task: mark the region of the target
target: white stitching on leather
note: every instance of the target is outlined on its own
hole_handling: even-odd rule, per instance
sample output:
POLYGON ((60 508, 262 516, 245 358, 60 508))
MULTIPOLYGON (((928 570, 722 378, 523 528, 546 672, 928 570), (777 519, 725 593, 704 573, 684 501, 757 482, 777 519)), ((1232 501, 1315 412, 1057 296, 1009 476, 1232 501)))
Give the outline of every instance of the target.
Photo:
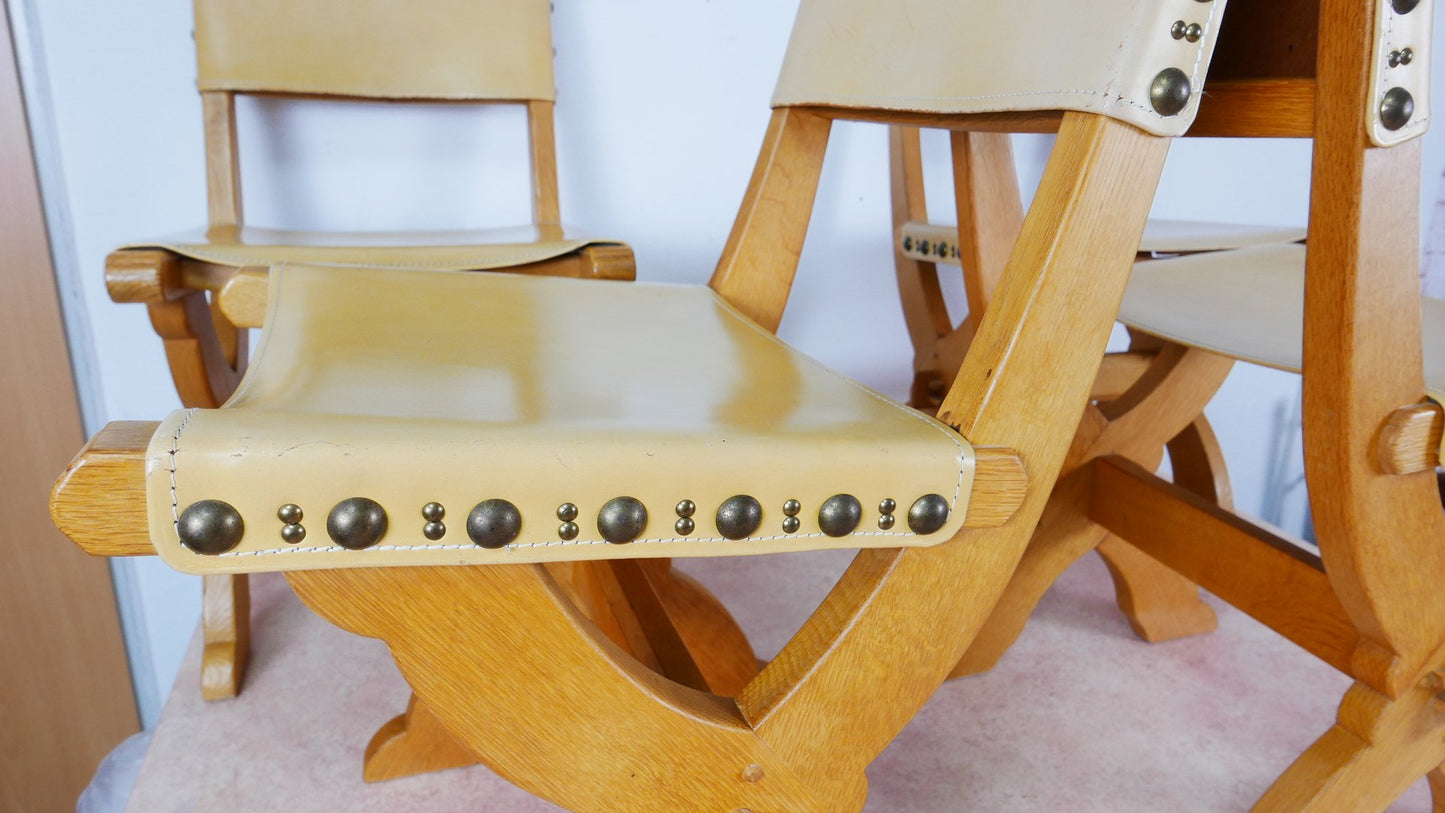
MULTIPOLYGON (((1371 103, 1367 123, 1372 142, 1385 146, 1394 146, 1419 136, 1411 132, 1427 127, 1432 117, 1427 113, 1412 119, 1397 131, 1384 130, 1379 114, 1379 108, 1385 94, 1389 89, 1391 72, 1401 68, 1391 68, 1388 63, 1388 52, 1395 50, 1394 22, 1397 16, 1388 0, 1380 0, 1375 13, 1385 16, 1383 43, 1378 40, 1372 68, 1373 85, 1371 89, 1371 103)), ((1428 110, 1428 97, 1422 106, 1428 110)))
POLYGON ((1195 61, 1191 70, 1191 87, 1195 89, 1200 88, 1200 69, 1205 51, 1203 43, 1210 40, 1213 29, 1213 24, 1217 10, 1223 3, 1213 2, 1209 4, 1209 14, 1204 25, 1203 34, 1200 38, 1200 44, 1196 51, 1195 61))
MULTIPOLYGON (((513 543, 494 551, 552 547, 610 545, 620 550, 635 545, 652 544, 697 543, 729 545, 752 542, 762 542, 823 537, 823 533, 809 533, 750 537, 740 540, 732 540, 721 537, 691 537, 645 538, 621 544, 611 543, 603 539, 513 543)), ((249 551, 231 551, 220 554, 215 558, 231 558, 253 556, 310 553, 352 554, 380 552, 455 551, 471 551, 481 553, 488 550, 473 544, 448 544, 444 545, 381 545, 355 550, 335 546, 278 548, 249 551)), ((918 535, 893 531, 866 531, 849 534, 847 538, 858 537, 903 537, 918 538, 918 535)))
POLYGON ((169 479, 170 485, 171 507, 173 518, 173 524, 178 538, 179 517, 177 487, 177 473, 176 456, 179 450, 179 439, 186 426, 198 410, 192 407, 178 425, 172 437, 171 449, 168 454, 170 459, 169 468, 169 479))

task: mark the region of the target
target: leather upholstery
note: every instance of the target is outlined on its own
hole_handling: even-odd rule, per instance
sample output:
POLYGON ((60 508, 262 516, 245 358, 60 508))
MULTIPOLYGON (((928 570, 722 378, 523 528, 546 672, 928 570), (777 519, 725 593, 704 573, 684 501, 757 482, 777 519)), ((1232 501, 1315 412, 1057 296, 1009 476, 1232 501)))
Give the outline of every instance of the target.
POLYGON ((490 100, 551 100, 555 97, 549 0, 509 0, 484 4, 470 0, 430 0, 407 2, 380 0, 194 0, 199 88, 203 91, 269 92, 391 98, 490 100))
POLYGON ((1120 119, 1156 135, 1180 135, 1193 122, 1226 0, 1095 0, 1085 3, 1032 0, 986 3, 939 3, 934 0, 803 0, 773 101, 775 106, 827 105, 941 113, 1064 110, 1094 112, 1120 119), (1172 66, 1188 75, 1192 91, 1186 107, 1175 115, 1160 115, 1150 103, 1150 87, 1157 74, 1172 66), (1170 35, 1174 21, 1199 24, 1203 34, 1196 43, 1170 35))
POLYGON ((1193 221, 1149 219, 1140 244, 1140 251, 1163 254, 1178 254, 1302 242, 1308 236, 1305 227, 1284 227, 1193 221))
MULTIPOLYGON (((1175 259, 1146 261, 1136 264, 1120 310, 1121 322, 1162 338, 1247 361, 1294 372, 1302 368, 1305 246, 1294 244, 1197 254, 1175 259)), ((1445 404, 1445 300, 1422 299, 1424 357, 1426 385, 1431 398, 1445 404)))
MULTIPOLYGON (((1139 247, 1140 252, 1166 255, 1219 250, 1304 241, 1307 231, 1301 227, 1281 227, 1190 221, 1151 219, 1146 225, 1139 247)), ((957 265, 959 261, 958 233, 955 226, 910 222, 902 225, 898 231, 899 247, 905 257, 925 262, 957 265)))
POLYGON ((1370 137, 1376 146, 1391 146, 1421 135, 1427 130, 1430 117, 1430 55, 1433 38, 1433 0, 1422 0, 1407 14, 1396 13, 1390 0, 1374 0, 1376 5, 1375 28, 1375 44, 1371 66, 1371 95, 1368 108, 1370 137), (1393 88, 1404 88, 1413 98, 1414 113, 1405 125, 1393 131, 1385 127, 1381 119, 1381 104, 1387 92, 1393 88), (1407 47, 1412 55, 1408 63, 1390 64, 1390 53, 1398 54, 1407 47))
POLYGON ((731 555, 842 547, 932 545, 949 539, 964 521, 975 466, 968 443, 944 425, 864 388, 783 345, 706 288, 601 282, 514 275, 291 267, 273 269, 266 333, 244 381, 224 409, 179 411, 162 423, 147 452, 147 489, 151 536, 162 557, 177 570, 201 573, 382 565, 508 563, 594 558, 731 555), (221 555, 196 554, 178 544, 177 515, 193 502, 222 499, 239 510, 246 529, 237 549, 221 555), (378 545, 355 552, 330 543, 325 525, 332 506, 353 496, 374 499, 387 511, 390 529, 378 545), (521 536, 503 549, 483 549, 469 540, 465 522, 473 506, 492 497, 511 501, 522 515, 521 536), (595 520, 602 504, 620 495, 641 499, 650 516, 642 537, 626 545, 602 540, 595 520), (723 539, 713 521, 720 503, 737 494, 753 495, 762 505, 762 525, 746 540, 723 539), (834 539, 820 533, 819 507, 835 494, 852 494, 864 508, 856 533, 834 539), (935 493, 952 508, 945 526, 924 536, 909 531, 906 513, 915 499, 935 493), (282 541, 277 509, 290 502, 303 508, 306 539, 295 546, 282 541), (434 541, 424 537, 422 507, 431 501, 445 506, 446 536, 434 541), (579 535, 570 541, 559 536, 558 506, 576 504, 579 535), (675 506, 682 499, 696 503, 695 531, 677 534, 675 506), (799 530, 785 533, 783 504, 801 501, 799 530), (880 529, 879 504, 896 500, 896 524, 880 529))
POLYGON ((291 263, 443 270, 485 270, 518 266, 562 256, 592 244, 620 244, 615 241, 593 239, 570 227, 545 224, 504 228, 423 232, 314 232, 250 227, 218 226, 125 245, 129 249, 160 248, 197 260, 228 266, 259 267, 291 263))

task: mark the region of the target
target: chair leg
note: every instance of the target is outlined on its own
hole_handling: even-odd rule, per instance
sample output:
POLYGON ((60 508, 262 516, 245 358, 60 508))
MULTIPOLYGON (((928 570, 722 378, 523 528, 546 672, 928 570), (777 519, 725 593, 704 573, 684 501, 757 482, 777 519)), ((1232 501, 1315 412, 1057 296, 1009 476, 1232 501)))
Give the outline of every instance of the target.
POLYGON ((212 701, 233 698, 239 693, 244 677, 249 654, 250 604, 248 575, 203 576, 203 616, 202 695, 205 700, 212 701))
POLYGON ((455 740, 417 697, 412 693, 405 712, 384 724, 373 736, 366 748, 363 761, 363 779, 369 783, 475 764, 479 761, 474 754, 455 740))
MULTIPOLYGON (((1433 790, 1440 789, 1439 765, 1445 756, 1445 712, 1434 691, 1424 686, 1415 687, 1393 700, 1358 682, 1345 694, 1335 725, 1322 736, 1279 777, 1255 806, 1254 811, 1382 811, 1418 778, 1429 773, 1433 790)), ((1435 809, 1440 809, 1438 794, 1435 809)))
MULTIPOLYGON (((548 568, 572 601, 615 643, 658 672, 680 681, 685 677, 668 673, 667 664, 685 654, 693 666, 691 678, 701 680, 711 691, 727 696, 735 695, 760 669, 748 639, 720 601, 698 582, 672 569, 670 560, 650 560, 634 567, 645 572, 645 586, 612 576, 613 563, 586 562, 548 568), (644 624, 631 609, 642 602, 635 593, 651 593, 654 597, 653 617, 644 624), (673 652, 670 659, 657 639, 663 636, 679 642, 684 653, 673 652), (666 637, 658 629, 669 623, 676 633, 666 637)), ((363 778, 370 783, 476 764, 479 760, 474 753, 457 742, 413 693, 405 712, 386 722, 373 736, 364 755, 363 778)))
POLYGON ((1031 541, 1004 592, 975 639, 949 675, 949 679, 977 674, 990 670, 1017 639, 1043 594, 1071 564, 1097 546, 1107 532, 1088 518, 1088 507, 1092 489, 1092 468, 1084 467, 1060 481, 1051 496, 1031 541))
POLYGON ((1445 813, 1445 764, 1432 769, 1427 775, 1432 799, 1432 813, 1445 813))
MULTIPOLYGON (((1098 550, 1114 581, 1117 603, 1137 635, 1144 640, 1153 643, 1213 632, 1219 624, 1214 610, 1202 601, 1198 585, 1116 537, 1109 535, 1099 545, 1098 550)), ((1206 419, 1201 415, 1167 444, 1175 483, 1227 508, 1231 503, 1231 495, 1221 449, 1206 419)))
POLYGON ((1117 603, 1135 634, 1147 642, 1155 643, 1212 632, 1218 627, 1217 617, 1213 609, 1201 600, 1200 587, 1113 534, 1106 534, 1098 545, 1097 551, 1105 563, 1114 582, 1117 603))

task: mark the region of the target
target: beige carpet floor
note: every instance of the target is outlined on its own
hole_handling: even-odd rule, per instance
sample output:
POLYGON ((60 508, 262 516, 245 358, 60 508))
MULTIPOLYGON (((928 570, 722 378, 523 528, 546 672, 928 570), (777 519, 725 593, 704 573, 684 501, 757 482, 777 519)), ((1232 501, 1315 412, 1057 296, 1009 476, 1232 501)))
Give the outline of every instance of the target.
MULTIPOLYGON (((1102 563, 1092 555, 1073 567, 1046 597, 1021 639, 993 672, 946 684, 871 767, 868 811, 1245 811, 1291 761, 1329 726, 1348 680, 1229 606, 1209 598, 1221 616, 1217 633, 1153 646, 1136 639, 1113 604, 1112 588, 1102 563)), ((143 763, 128 809, 134 811, 556 811, 479 766, 367 785, 360 778, 361 753, 373 730, 402 709, 409 693, 380 643, 340 632, 307 611, 278 577, 254 578, 254 654, 247 687, 236 700, 206 705, 198 696, 199 639, 194 641, 143 763)), ((776 652, 848 563, 846 554, 801 554, 766 558, 692 561, 679 565, 713 589, 732 609, 764 658, 776 652)), ((1409 791, 1391 810, 1429 811, 1429 796, 1422 783, 1409 791)))

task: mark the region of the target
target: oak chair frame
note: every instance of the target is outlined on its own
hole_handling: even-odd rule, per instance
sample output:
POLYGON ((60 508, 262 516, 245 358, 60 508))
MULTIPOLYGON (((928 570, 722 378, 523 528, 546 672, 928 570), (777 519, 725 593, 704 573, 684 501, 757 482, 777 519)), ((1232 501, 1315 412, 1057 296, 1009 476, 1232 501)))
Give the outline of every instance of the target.
MULTIPOLYGON (((1149 640, 1209 630, 1214 618, 1200 611, 1194 581, 1356 680, 1340 705, 1337 721, 1264 793, 1255 810, 1383 809, 1411 783, 1427 775, 1439 811, 1445 803, 1445 608, 1439 586, 1445 579, 1445 520, 1437 475, 1442 408, 1424 397, 1418 277, 1419 139, 1388 148, 1372 145, 1367 132, 1374 3, 1322 0, 1318 10, 1318 51, 1307 67, 1262 63, 1259 77, 1237 76, 1213 83, 1190 135, 1313 137, 1314 143, 1305 283, 1304 386, 1305 466, 1320 552, 1232 513, 1222 458, 1201 411, 1233 362, 1226 357, 1137 334, 1131 352, 1106 358, 1070 457, 1030 547, 990 618, 954 672, 965 675, 990 668, 1016 637, 1043 592, 1072 560, 1099 545, 1136 631, 1149 640), (1152 474, 1166 440, 1175 474, 1173 484, 1152 474)), ((960 227, 955 238, 973 313, 982 312, 996 264, 989 247, 1013 228, 1012 165, 1005 145, 955 133, 953 144, 960 227), (988 152, 992 169, 979 171, 977 157, 988 152), (981 217, 980 199, 1001 203, 981 217)), ((929 382, 968 346, 970 323, 954 329, 936 290, 936 271, 897 244, 900 288, 917 350, 914 399, 925 407, 937 397, 929 382)), ((925 221, 916 133, 897 129, 893 140, 895 228, 936 240, 948 230, 919 231, 914 221, 925 221)), ((1230 12, 1254 13, 1240 2, 1230 12)))
MULTIPOLYGON (((288 578, 305 603, 342 628, 385 639, 417 695, 445 730, 499 773, 532 792, 574 809, 606 809, 625 797, 645 809, 858 809, 867 791, 863 771, 951 671, 985 618, 1022 553, 1065 457, 1112 323, 1169 141, 1096 114, 933 116, 929 123, 954 129, 1058 126, 1057 146, 990 308, 939 415, 980 449, 1003 448, 1023 464, 1004 498, 981 474, 974 500, 986 506, 989 496, 1018 504, 989 527, 965 527, 953 541, 932 548, 865 550, 784 650, 730 698, 700 691, 654 672, 622 650, 580 612, 547 565, 343 570, 289 573, 288 578), (485 663, 498 656, 512 664, 516 691, 486 692, 485 663), (492 622, 438 630, 435 619, 475 617, 484 607, 492 622), (697 758, 665 765, 656 756, 681 750, 697 758), (880 681, 887 682, 889 703, 876 703, 880 681), (523 749, 509 732, 530 731, 523 749), (378 598, 372 602, 352 602, 360 590, 378 598)), ((918 119, 832 108, 777 108, 737 220, 710 286, 768 331, 778 326, 800 252, 833 119, 918 119)), ((94 552, 143 552, 150 547, 143 520, 113 521, 107 534, 80 528, 78 505, 93 509, 97 479, 110 482, 112 504, 125 504, 117 478, 136 496, 136 440, 110 436, 83 452, 56 488, 56 520, 94 552)))

